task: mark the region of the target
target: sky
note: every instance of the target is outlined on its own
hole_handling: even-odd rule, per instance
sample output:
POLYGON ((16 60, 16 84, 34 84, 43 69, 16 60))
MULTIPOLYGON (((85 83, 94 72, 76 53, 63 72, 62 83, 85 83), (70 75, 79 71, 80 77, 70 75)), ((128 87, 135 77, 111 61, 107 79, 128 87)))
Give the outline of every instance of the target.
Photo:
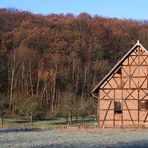
POLYGON ((148 20, 148 0, 0 0, 0 8, 15 8, 21 10, 29 11, 36 14, 40 14, 47 15, 52 13, 59 14, 63 13, 61 14, 71 13, 75 15, 77 15, 81 13, 82 12, 86 12, 92 15, 97 15, 105 17, 114 17, 122 19, 129 19, 144 20, 148 20))

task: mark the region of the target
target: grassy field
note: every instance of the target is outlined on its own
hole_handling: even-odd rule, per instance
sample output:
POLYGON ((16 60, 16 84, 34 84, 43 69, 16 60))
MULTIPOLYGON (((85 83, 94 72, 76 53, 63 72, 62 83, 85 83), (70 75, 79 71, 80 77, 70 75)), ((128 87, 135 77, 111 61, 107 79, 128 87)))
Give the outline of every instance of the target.
MULTIPOLYGON (((29 120, 25 120, 18 118, 9 118, 5 119, 5 126, 6 124, 8 128, 13 128, 11 129, 18 128, 32 128, 32 125, 31 125, 29 120)), ((34 120, 33 123, 33 128, 48 128, 46 129, 53 127, 54 125, 63 124, 66 122, 62 119, 57 119, 59 120, 34 120)))
MULTIPOLYGON (((41 119, 43 120, 39 119, 34 119, 33 122, 33 126, 31 125, 29 120, 25 119, 21 119, 20 117, 8 117, 10 118, 5 118, 4 120, 4 124, 3 128, 11 129, 26 128, 24 129, 29 128, 35 128, 48 129, 56 127, 62 125, 67 125, 67 124, 64 118, 53 118, 41 119)), ((83 123, 87 125, 90 124, 94 125, 96 121, 95 120, 94 118, 87 118, 85 119, 84 119, 83 123)), ((78 125, 82 122, 79 120, 74 119, 72 122, 73 125, 78 125)), ((2 126, 1 127, 2 129, 2 126)))
POLYGON ((47 147, 58 148, 66 148, 88 148, 86 147, 96 148, 100 147, 105 148, 123 147, 125 148, 129 147, 136 148, 142 147, 140 148, 146 148, 148 145, 148 129, 136 130, 94 130, 92 131, 79 129, 77 130, 43 130, 37 131, 39 130, 29 131, 11 131, 7 130, 3 131, 0 131, 0 147, 3 148, 8 148, 12 147, 23 148, 23 147, 28 148, 32 147, 39 148, 47 147))

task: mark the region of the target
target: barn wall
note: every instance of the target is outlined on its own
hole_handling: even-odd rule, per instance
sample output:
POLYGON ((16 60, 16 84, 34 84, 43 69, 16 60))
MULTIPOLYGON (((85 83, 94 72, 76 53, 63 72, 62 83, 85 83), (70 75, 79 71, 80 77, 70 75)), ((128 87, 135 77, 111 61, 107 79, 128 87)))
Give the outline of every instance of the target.
POLYGON ((148 53, 143 49, 138 47, 121 65, 112 75, 101 87, 99 91, 99 115, 100 121, 99 123, 100 127, 106 127, 135 126, 148 126, 148 119, 147 117, 148 111, 143 111, 139 110, 139 100, 148 100, 148 53), (122 107, 122 114, 115 114, 114 111, 114 102, 118 100, 121 101, 122 107))

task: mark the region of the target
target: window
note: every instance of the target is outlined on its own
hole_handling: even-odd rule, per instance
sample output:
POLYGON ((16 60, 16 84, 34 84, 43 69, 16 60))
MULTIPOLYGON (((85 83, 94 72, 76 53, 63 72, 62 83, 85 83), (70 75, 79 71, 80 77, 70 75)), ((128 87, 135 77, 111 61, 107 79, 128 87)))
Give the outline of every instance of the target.
POLYGON ((144 100, 146 101, 139 101, 139 110, 148 110, 148 100, 144 100))
POLYGON ((121 76, 121 68, 119 68, 117 72, 117 74, 120 74, 121 76))
POLYGON ((122 114, 122 106, 121 101, 115 101, 114 104, 114 113, 117 114, 122 114))

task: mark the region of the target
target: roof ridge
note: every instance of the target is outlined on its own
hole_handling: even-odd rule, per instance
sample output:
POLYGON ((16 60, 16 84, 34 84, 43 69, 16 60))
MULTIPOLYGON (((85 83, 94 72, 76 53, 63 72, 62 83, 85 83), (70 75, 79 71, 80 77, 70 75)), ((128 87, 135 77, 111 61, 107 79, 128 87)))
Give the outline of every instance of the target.
POLYGON ((140 43, 138 39, 137 42, 123 57, 119 60, 120 61, 115 64, 115 65, 108 73, 94 88, 91 92, 92 93, 96 91, 104 82, 105 80, 109 78, 114 71, 118 68, 118 65, 119 67, 121 63, 126 59, 128 55, 130 55, 137 46, 141 46, 148 54, 148 52, 140 43))

